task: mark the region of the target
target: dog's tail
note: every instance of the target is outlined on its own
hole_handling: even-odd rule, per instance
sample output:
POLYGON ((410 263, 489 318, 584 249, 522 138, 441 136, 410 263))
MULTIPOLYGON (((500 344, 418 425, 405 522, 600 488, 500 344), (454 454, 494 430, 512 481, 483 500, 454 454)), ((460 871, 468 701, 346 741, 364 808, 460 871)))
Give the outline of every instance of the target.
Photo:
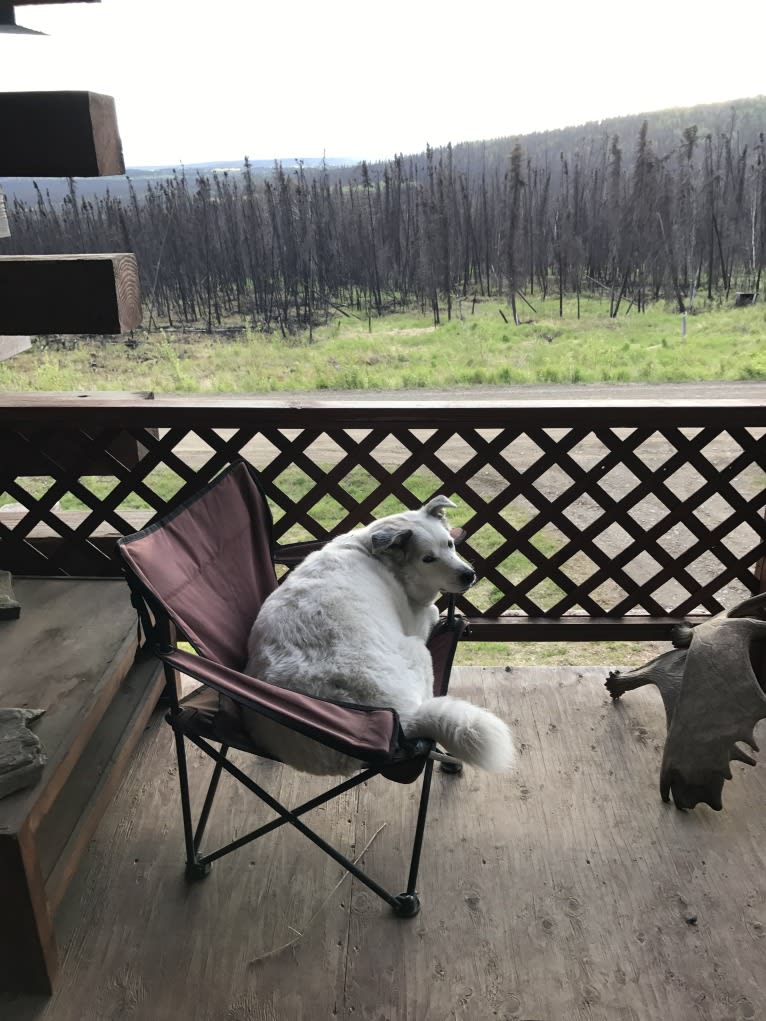
POLYGON ((510 731, 506 724, 491 712, 460 699, 448 695, 426 699, 414 712, 402 715, 401 721, 406 735, 428 737, 442 745, 447 752, 464 762, 489 771, 498 772, 507 770, 513 765, 514 751, 510 731))

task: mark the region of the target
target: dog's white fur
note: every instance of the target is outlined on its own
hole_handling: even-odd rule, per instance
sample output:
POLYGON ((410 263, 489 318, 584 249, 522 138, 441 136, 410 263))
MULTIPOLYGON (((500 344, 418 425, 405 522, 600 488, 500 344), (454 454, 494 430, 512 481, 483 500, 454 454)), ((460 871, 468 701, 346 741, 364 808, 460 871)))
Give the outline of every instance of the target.
MULTIPOLYGON (((434 603, 440 592, 461 593, 475 581, 474 572, 455 550, 443 509, 455 504, 439 495, 418 511, 409 511, 380 519, 365 527, 338 537, 308 557, 264 603, 249 636, 246 673, 283 687, 321 698, 396 709, 405 735, 432 738, 460 760, 494 772, 509 769, 513 758, 512 740, 506 724, 488 711, 451 696, 433 697, 433 668, 426 641, 439 615, 434 603)), ((249 711, 244 721, 252 737, 269 754, 308 773, 346 774, 359 770, 359 762, 249 711)))

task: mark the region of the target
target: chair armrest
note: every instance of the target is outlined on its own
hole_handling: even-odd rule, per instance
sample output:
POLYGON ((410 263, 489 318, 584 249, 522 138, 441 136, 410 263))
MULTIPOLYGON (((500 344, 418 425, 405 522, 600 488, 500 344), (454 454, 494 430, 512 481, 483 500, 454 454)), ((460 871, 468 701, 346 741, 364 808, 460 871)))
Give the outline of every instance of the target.
POLYGON ((161 660, 176 669, 200 681, 243 706, 349 756, 371 762, 385 762, 412 755, 407 740, 402 734, 397 714, 393 709, 359 706, 322 700, 268 683, 202 657, 177 649, 157 651, 161 660))
POLYGON ((275 563, 282 564, 291 567, 295 567, 305 559, 310 553, 321 549, 330 539, 317 539, 285 544, 275 544, 272 549, 272 558, 275 563))
POLYGON ((432 658, 434 678, 433 687, 433 693, 435 697, 445 695, 448 689, 453 662, 458 643, 467 626, 467 621, 461 616, 453 615, 440 618, 434 626, 428 639, 427 646, 432 658))

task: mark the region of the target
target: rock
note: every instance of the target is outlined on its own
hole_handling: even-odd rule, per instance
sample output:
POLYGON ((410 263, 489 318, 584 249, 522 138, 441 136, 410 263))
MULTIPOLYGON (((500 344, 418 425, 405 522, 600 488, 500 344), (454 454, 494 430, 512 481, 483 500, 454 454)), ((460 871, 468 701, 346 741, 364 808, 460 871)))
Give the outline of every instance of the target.
POLYGON ((12 580, 11 575, 8 571, 0 570, 0 620, 11 619, 15 619, 19 617, 20 613, 20 605, 14 595, 11 582, 12 580))
POLYGON ((0 710, 0 799, 18 790, 34 785, 39 781, 47 756, 39 739, 28 726, 43 714, 44 710, 10 708, 0 710))

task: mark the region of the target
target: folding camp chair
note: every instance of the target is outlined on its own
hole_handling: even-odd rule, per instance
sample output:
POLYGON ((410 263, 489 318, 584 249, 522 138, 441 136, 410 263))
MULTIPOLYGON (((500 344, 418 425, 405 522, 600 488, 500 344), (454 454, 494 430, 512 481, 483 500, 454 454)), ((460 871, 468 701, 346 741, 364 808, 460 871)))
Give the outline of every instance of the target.
MULTIPOLYGON (((239 460, 161 520, 119 541, 118 548, 148 647, 164 663, 170 709, 166 717, 175 734, 186 852, 186 876, 191 880, 207 875, 213 861, 289 822, 384 900, 402 917, 413 917, 421 908, 416 888, 434 758, 443 758, 428 739, 405 737, 393 709, 360 706, 309 697, 243 674, 249 631, 263 601, 278 585, 274 563, 295 564, 322 542, 274 545, 270 509, 252 466, 239 460), (303 814, 379 774, 393 782, 410 783, 423 778, 406 891, 394 896, 302 822, 303 814), (360 772, 290 811, 227 758, 230 748, 261 755, 242 723, 241 709, 245 707, 360 761, 360 772), (279 817, 210 853, 199 851, 221 775, 224 770, 264 801, 279 817), (216 763, 195 827, 192 817, 184 741, 190 740, 216 763), (179 702, 176 692, 174 670, 203 682, 201 687, 179 702), (196 651, 196 655, 178 649, 170 640, 171 623, 196 651)), ((434 666, 434 694, 446 694, 455 649, 465 625, 450 603, 450 613, 438 622, 428 642, 434 666)))

